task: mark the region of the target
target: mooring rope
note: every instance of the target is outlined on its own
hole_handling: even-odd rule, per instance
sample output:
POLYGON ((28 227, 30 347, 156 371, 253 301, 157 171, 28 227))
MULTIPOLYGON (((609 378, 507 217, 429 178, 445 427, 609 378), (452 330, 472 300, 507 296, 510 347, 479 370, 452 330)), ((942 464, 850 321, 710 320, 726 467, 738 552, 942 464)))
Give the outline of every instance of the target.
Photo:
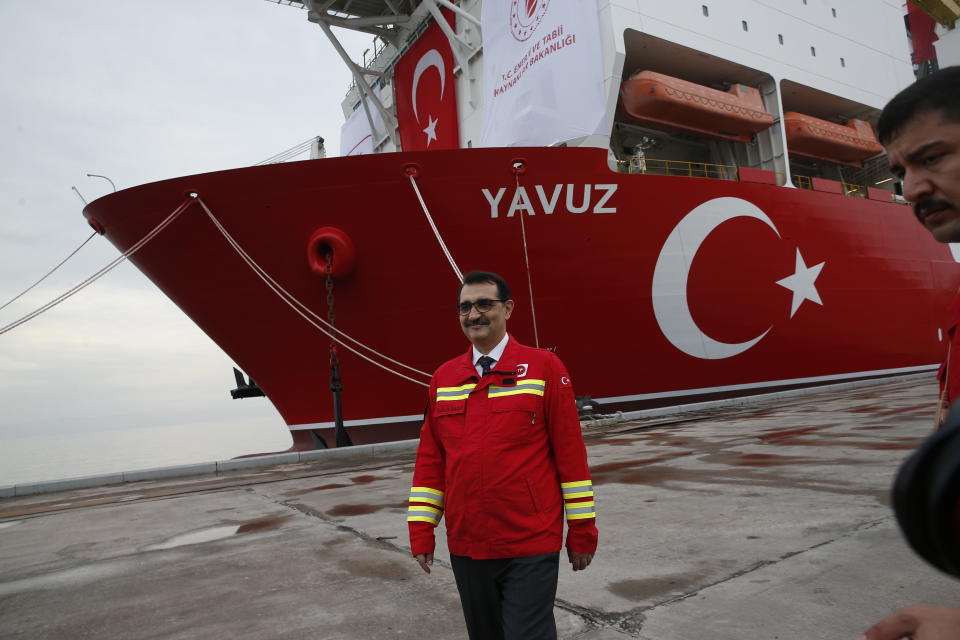
POLYGON ((117 258, 91 276, 64 293, 42 306, 0 329, 0 336, 25 323, 57 305, 91 284, 113 269, 136 252, 165 228, 188 207, 193 200, 193 197, 187 199, 145 236, 117 258))
MULTIPOLYGON (((388 372, 422 386, 429 385, 390 368, 358 351, 335 335, 337 334, 382 359, 428 378, 430 374, 419 370, 387 356, 368 346, 337 328, 329 326, 329 331, 322 326, 328 323, 286 290, 249 256, 229 233, 199 196, 192 194, 147 234, 118 257, 86 279, 42 306, 1 328, 0 336, 38 316, 74 295, 108 273, 135 253, 170 224, 195 201, 199 203, 215 226, 233 248, 270 289, 305 320, 332 340, 357 356, 388 372)), ((80 250, 78 248, 67 259, 80 250)))
POLYGON ((97 235, 97 232, 93 232, 90 236, 59 263, 38 280, 20 293, 5 303, 0 307, 0 311, 12 303, 24 295, 42 282, 64 264, 85 246, 93 237, 97 235))
POLYGON ((456 264, 437 228, 418 187, 415 176, 409 175, 409 179, 429 224, 443 252, 454 271, 459 281, 463 282, 463 277, 462 273, 456 264))
MULTIPOLYGON (((538 331, 538 325, 536 317, 534 298, 532 283, 532 276, 528 252, 527 238, 525 230, 525 219, 526 215, 523 211, 519 211, 518 216, 520 219, 524 259, 527 279, 534 336, 536 348, 540 347, 538 331)), ((515 175, 517 190, 519 190, 519 175, 515 175)))
POLYGON ((336 334, 377 356, 393 364, 429 378, 429 374, 391 358, 353 338, 338 328, 334 327, 291 294, 278 283, 248 254, 230 234, 201 198, 197 200, 211 221, 228 243, 263 282, 286 304, 311 325, 332 340, 352 353, 372 364, 390 373, 422 386, 429 386, 428 384, 410 377, 370 358, 339 338, 336 334))

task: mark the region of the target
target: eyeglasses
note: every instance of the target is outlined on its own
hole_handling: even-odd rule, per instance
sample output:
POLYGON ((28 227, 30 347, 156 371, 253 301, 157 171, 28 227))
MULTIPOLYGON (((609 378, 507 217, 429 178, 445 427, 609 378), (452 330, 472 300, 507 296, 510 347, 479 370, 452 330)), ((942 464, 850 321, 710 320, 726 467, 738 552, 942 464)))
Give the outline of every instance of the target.
POLYGON ((458 304, 457 307, 459 315, 464 316, 469 315, 474 306, 479 313, 484 313, 490 311, 496 302, 504 302, 506 300, 482 298, 473 302, 463 302, 458 304))

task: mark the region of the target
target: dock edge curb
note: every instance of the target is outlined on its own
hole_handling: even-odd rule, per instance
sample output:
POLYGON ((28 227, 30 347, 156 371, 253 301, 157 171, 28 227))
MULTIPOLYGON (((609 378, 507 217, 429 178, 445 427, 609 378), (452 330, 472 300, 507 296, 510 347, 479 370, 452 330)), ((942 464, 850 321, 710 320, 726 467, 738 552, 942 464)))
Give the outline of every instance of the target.
MULTIPOLYGON (((226 460, 137 470, 4 486, 0 486, 0 499, 142 481, 205 475, 223 475, 235 471, 264 468, 276 465, 324 461, 374 461, 379 458, 417 451, 419 439, 412 439, 340 448, 273 454, 226 460)), ((877 378, 793 389, 782 391, 641 410, 622 412, 611 418, 584 421, 586 425, 593 426, 636 419, 697 412, 702 410, 751 405, 780 399, 833 391, 848 390, 885 384, 933 379, 935 372, 923 372, 899 376, 877 378)))

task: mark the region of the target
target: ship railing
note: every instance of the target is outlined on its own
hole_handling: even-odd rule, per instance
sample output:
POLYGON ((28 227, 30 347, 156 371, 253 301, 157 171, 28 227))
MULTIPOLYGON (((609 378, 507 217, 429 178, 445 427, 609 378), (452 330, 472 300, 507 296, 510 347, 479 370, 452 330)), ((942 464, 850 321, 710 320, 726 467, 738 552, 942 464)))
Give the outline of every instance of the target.
POLYGON ((809 190, 813 190, 812 177, 803 175, 793 174, 792 177, 793 183, 797 188, 809 190))
MULTIPOLYGON (((737 166, 695 162, 634 157, 628 160, 617 160, 618 171, 633 174, 663 175, 687 177, 696 177, 735 181, 739 179, 737 166)), ((867 186, 855 183, 841 182, 843 195, 868 198, 867 186)), ((814 190, 813 177, 804 175, 792 174, 792 182, 798 188, 808 190, 814 190)), ((784 180, 784 174, 777 173, 778 183, 782 184, 784 180)))
POLYGON ((618 161, 619 170, 626 173, 708 178, 734 181, 738 180, 737 166, 706 163, 646 158, 632 158, 624 161, 618 161))
POLYGON ((842 182, 842 188, 845 195, 850 195, 863 198, 867 198, 867 190, 866 186, 858 184, 842 182))
MULTIPOLYGON (((868 197, 867 186, 854 183, 841 182, 842 193, 845 195, 864 198, 868 197)), ((797 188, 809 190, 814 190, 813 181, 812 177, 802 175, 792 174, 793 183, 797 188)))
MULTIPOLYGON (((380 39, 374 39, 374 50, 373 55, 369 58, 364 57, 363 64, 361 66, 365 69, 373 69, 379 57, 389 45, 389 43, 380 39)), ((346 95, 349 95, 351 91, 357 88, 356 82, 355 78, 352 78, 347 88, 346 95)), ((380 83, 381 89, 384 83, 382 78, 373 84, 380 83)))

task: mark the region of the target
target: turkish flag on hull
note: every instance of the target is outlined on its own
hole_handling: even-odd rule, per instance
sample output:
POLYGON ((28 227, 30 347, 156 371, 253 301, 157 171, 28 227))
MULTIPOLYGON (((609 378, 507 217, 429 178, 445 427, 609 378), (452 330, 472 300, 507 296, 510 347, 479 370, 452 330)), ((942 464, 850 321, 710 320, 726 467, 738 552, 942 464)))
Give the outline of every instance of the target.
MULTIPOLYGON (((460 148, 455 82, 453 74, 454 61, 449 42, 437 23, 432 23, 398 62, 395 68, 395 78, 397 114, 402 151, 434 150, 460 148)), ((445 18, 455 29, 455 18, 452 12, 444 11, 445 18)))

